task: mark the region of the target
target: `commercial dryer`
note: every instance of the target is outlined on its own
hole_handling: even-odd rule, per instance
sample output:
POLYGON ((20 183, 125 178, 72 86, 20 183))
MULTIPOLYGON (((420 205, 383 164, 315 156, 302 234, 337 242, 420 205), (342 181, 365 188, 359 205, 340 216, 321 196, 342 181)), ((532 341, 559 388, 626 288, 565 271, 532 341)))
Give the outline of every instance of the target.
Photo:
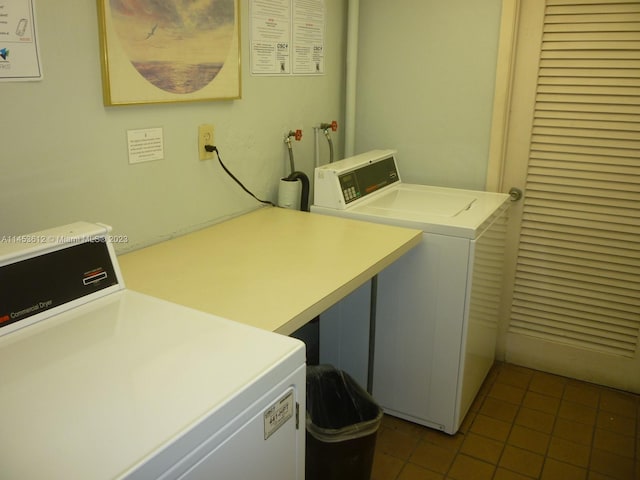
MULTIPOLYGON (((422 243, 378 275, 377 291, 372 394, 387 413, 452 434, 456 432, 494 361, 502 277, 504 239, 509 201, 505 194, 402 183, 394 150, 375 150, 316 168, 313 212, 419 229, 424 232, 422 243)), ((370 302, 367 289, 360 289, 321 317, 321 362, 334 364, 350 372, 362 382, 367 364, 368 306, 370 302)))
POLYGON ((27 235, 0 237, 0 478, 6 479, 190 479, 244 480, 253 478, 304 479, 305 452, 305 355, 303 342, 257 329, 126 289, 119 269, 108 228, 102 225, 80 222, 27 235))

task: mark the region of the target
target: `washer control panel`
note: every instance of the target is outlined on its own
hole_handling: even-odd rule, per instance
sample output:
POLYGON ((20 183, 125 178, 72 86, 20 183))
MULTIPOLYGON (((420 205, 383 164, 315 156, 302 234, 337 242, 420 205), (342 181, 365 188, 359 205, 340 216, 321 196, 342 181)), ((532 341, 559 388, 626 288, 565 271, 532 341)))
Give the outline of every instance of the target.
POLYGON ((315 169, 314 200, 314 205, 320 207, 342 209, 384 188, 401 181, 395 158, 395 150, 375 150, 344 159, 315 169))
POLYGON ((398 181, 399 177, 393 156, 382 159, 378 162, 366 164, 351 172, 339 176, 340 183, 344 201, 348 204, 356 200, 379 190, 398 181))

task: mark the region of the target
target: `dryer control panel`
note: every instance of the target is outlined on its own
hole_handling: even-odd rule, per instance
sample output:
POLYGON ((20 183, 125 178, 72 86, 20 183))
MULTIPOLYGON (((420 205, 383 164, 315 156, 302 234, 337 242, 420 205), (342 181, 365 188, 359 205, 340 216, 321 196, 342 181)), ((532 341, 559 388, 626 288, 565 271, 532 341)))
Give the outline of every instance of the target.
POLYGON ((329 208, 343 209, 347 206, 387 187, 400 182, 400 178, 395 159, 395 150, 375 150, 316 168, 315 173, 314 205, 329 208))
POLYGON ((116 258, 109 234, 111 228, 105 225, 77 222, 65 226, 24 235, 3 238, 0 244, 0 336, 48 317, 53 314, 115 291, 124 288, 116 258))

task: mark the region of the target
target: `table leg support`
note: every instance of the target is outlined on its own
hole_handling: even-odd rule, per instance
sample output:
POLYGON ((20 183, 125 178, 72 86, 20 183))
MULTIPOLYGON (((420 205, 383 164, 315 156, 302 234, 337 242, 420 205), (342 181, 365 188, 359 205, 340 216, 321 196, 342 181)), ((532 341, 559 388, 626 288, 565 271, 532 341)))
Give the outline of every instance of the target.
POLYGON ((372 394, 373 388, 374 359, 375 351, 376 316, 377 290, 377 284, 378 278, 376 274, 371 279, 370 312, 369 327, 368 365, 367 374, 367 390, 369 394, 372 394))

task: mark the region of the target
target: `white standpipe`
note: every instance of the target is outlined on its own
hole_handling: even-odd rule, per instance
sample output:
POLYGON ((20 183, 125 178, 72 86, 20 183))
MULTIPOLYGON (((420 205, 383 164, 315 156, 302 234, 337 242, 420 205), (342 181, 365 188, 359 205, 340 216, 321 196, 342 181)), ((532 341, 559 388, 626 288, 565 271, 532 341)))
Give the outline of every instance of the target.
POLYGON ((313 127, 314 135, 314 167, 316 167, 320 166, 320 160, 319 155, 320 157, 319 148, 319 131, 320 127, 316 126, 313 127))
POLYGON ((349 157, 354 155, 355 143, 355 132, 356 88, 357 66, 358 40, 359 8, 359 0, 349 0, 348 5, 347 32, 346 75, 345 121, 345 157, 349 157))
POLYGON ((296 210, 300 210, 301 206, 301 184, 300 180, 291 180, 284 178, 280 180, 278 192, 278 199, 277 204, 279 207, 296 210))

